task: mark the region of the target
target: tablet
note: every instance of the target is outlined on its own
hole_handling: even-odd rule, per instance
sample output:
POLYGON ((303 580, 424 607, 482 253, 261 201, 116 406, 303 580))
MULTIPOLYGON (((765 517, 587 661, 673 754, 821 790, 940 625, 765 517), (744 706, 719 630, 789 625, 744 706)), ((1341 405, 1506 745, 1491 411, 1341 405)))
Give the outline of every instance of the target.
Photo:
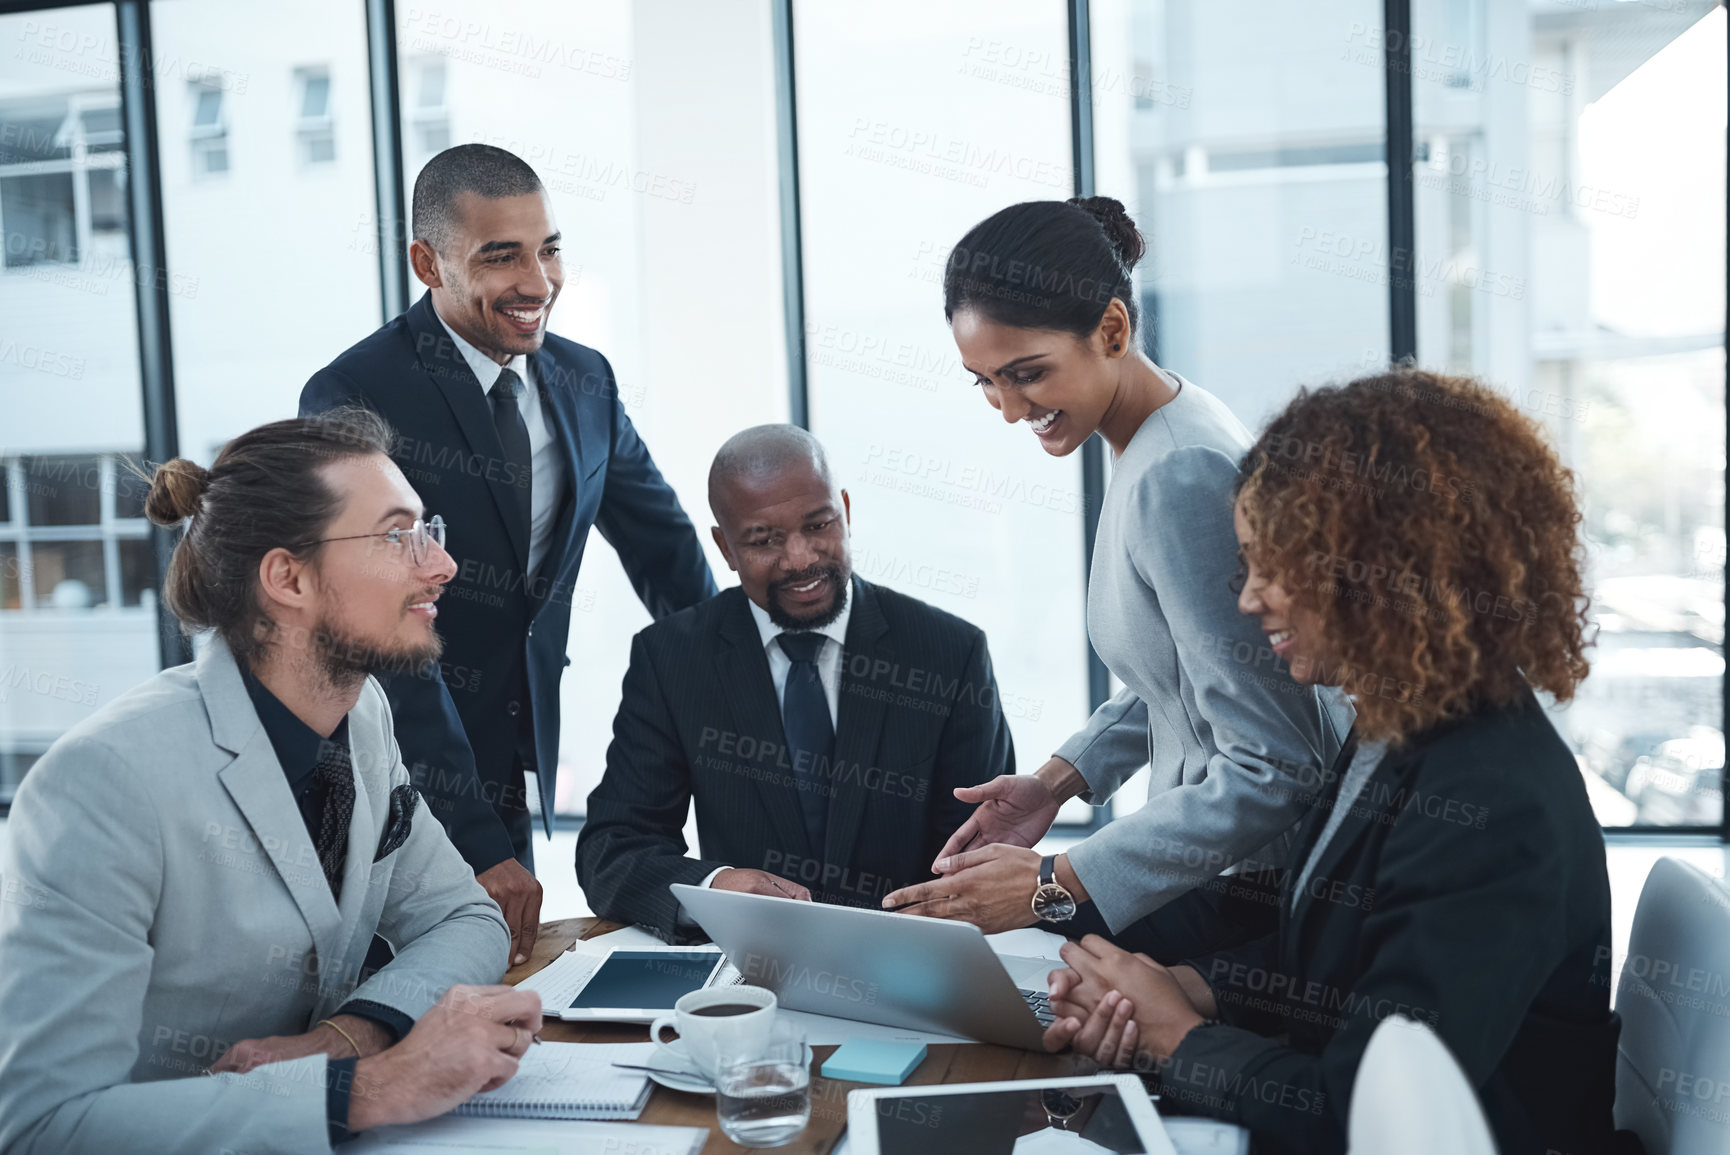
POLYGON ((1144 1086, 1135 1075, 1101 1075, 1085 1077, 853 1090, 847 1099, 851 1151, 856 1155, 948 1155, 960 1151, 987 1155, 1056 1155, 1109 1152, 1118 1155, 1176 1155, 1144 1086))
POLYGON ((676 1001, 685 994, 722 981, 723 956, 713 948, 640 947, 600 952, 570 951, 561 954, 552 964, 516 985, 521 989, 534 990, 541 995, 545 1017, 579 1021, 647 1022, 671 1012, 676 1001))

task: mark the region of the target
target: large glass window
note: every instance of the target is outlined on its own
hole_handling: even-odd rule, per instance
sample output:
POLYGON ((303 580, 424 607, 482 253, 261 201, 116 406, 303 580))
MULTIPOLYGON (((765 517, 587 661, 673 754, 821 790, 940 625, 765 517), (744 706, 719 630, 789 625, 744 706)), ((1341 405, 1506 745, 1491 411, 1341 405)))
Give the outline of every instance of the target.
MULTIPOLYGON (((963 369, 942 312, 941 277, 949 250, 973 224, 1011 203, 1073 196, 1064 5, 1046 0, 957 0, 943 5, 889 0, 871 5, 796 3, 794 13, 811 423, 851 499, 857 572, 958 615, 985 629, 1020 768, 1035 769, 1088 717, 1081 458, 1049 459, 1025 426, 1007 427, 963 369)), ((1086 819, 1088 807, 1077 801, 1063 819, 1086 819)))
POLYGON ((1314 383, 1386 362, 1389 347, 1384 88, 1378 0, 1317 0, 1288 6, 1233 0, 1098 0, 1093 5, 1093 90, 1098 190, 1125 201, 1150 242, 1141 271, 1148 349, 1157 361, 1220 396, 1251 429, 1257 427, 1303 383, 1314 383))
MULTIPOLYGON (((1711 0, 1411 0, 1414 146, 1415 243, 1389 243, 1382 5, 1374 0, 1090 0, 1094 185, 1127 205, 1150 242, 1138 278, 1149 353, 1221 397, 1254 429, 1301 384, 1342 379, 1387 363, 1389 290, 1413 293, 1421 364, 1486 377, 1544 424, 1581 485, 1597 646, 1578 700, 1555 714, 1606 826, 1717 826, 1723 813, 1726 12, 1711 0)), ((686 0, 441 0, 396 8, 405 178, 453 142, 484 141, 518 152, 544 178, 565 236, 566 283, 551 328, 609 357, 626 407, 698 526, 722 586, 734 580, 707 539, 706 469, 718 444, 745 425, 787 419, 787 347, 799 346, 808 367, 811 423, 852 497, 857 571, 963 616, 987 630, 1022 769, 1035 768, 1087 714, 1081 457, 1053 461, 990 410, 962 369, 940 311, 942 261, 966 228, 1008 203, 1073 195, 1067 5, 1057 0, 794 2, 805 333, 784 333, 772 5, 686 0)), ((181 453, 207 463, 234 433, 294 412, 304 380, 382 321, 365 7, 356 0, 238 5, 221 0, 150 0, 168 269, 134 265, 113 5, 93 4, 0 15, 0 398, 0 806, 54 737, 156 669, 156 576, 133 462, 142 443, 136 291, 167 288, 181 453)), ((649 621, 606 543, 595 537, 574 595, 558 810, 577 815, 601 771, 631 634, 649 621)))
MULTIPOLYGON (((1378 32, 1382 5, 1374 0, 1337 0, 1282 6, 1231 0, 1093 0, 1091 46, 1097 190, 1124 201, 1149 242, 1139 273, 1146 350, 1159 363, 1221 397, 1252 430, 1260 425, 1301 385, 1347 375, 1388 360, 1385 121, 1378 32)), ((1115 814, 1138 808, 1144 793, 1137 783, 1117 792, 1115 814)))
POLYGON ((1413 90, 1418 158, 1414 171, 1419 360, 1427 366, 1484 375, 1546 426, 1580 484, 1596 640, 1590 676, 1556 722, 1580 759, 1598 816, 1607 825, 1719 825, 1721 814, 1724 590, 1725 12, 1707 0, 1585 5, 1491 3, 1487 0, 1416 0, 1413 7, 1413 90))
POLYGON ((0 38, 8 62, 0 77, 0 238, 0 397, 4 397, 5 444, 0 449, 0 805, 9 802, 24 771, 61 733, 156 669, 155 578, 139 509, 121 498, 122 455, 136 455, 142 436, 134 288, 149 273, 132 265, 126 237, 126 172, 119 115, 118 54, 112 7, 90 6, 0 16, 0 38))
POLYGON ((311 0, 293 5, 234 4, 223 0, 154 0, 150 11, 161 74, 156 85, 175 373, 181 454, 208 465, 228 438, 262 423, 295 415, 301 387, 314 372, 381 322, 365 28, 363 6, 343 0, 311 0), (190 150, 176 142, 176 126, 190 126, 190 150))
MULTIPOLYGON (((721 586, 735 583, 708 539, 707 470, 724 439, 750 425, 787 419, 786 345, 783 337, 771 25, 768 5, 713 4, 707 0, 610 0, 567 7, 515 0, 451 0, 431 6, 397 6, 406 176, 410 186, 427 159, 447 144, 479 141, 511 150, 535 168, 550 194, 563 240, 565 284, 549 321, 553 332, 597 349, 611 361, 627 412, 698 528, 721 586)), ((558 812, 579 814, 602 769, 633 633, 650 622, 610 548, 597 533, 589 543, 573 605, 569 666, 563 680, 558 812)))

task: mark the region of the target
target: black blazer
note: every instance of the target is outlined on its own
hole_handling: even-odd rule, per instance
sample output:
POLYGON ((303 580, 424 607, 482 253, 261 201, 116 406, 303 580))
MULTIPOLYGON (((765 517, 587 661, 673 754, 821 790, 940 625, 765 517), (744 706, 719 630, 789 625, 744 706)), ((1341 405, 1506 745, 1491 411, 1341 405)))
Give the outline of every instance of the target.
MULTIPOLYGON (((1610 897, 1603 840, 1574 758, 1529 692, 1515 708, 1486 708, 1424 732, 1383 758, 1327 846, 1293 908, 1288 881, 1277 908, 1278 930, 1242 946, 1191 962, 1211 984, 1222 1024, 1192 1029, 1161 1072, 1164 1092, 1173 1105, 1237 1122, 1252 1129, 1260 1152, 1344 1152, 1351 1091, 1363 1052, 1378 1022, 1394 1012, 1429 1024, 1458 1060, 1482 1101, 1502 1155, 1588 1154, 1627 1150, 1610 1121, 1619 1020, 1610 1012, 1610 897)), ((1300 870, 1336 801, 1344 757, 1324 782, 1305 824, 1293 871, 1300 870)))
POLYGON ((303 417, 345 404, 362 404, 387 418, 400 437, 393 457, 428 509, 446 518, 450 553, 460 568, 439 603, 438 629, 446 644, 442 661, 419 676, 395 676, 386 681, 403 760, 457 848, 477 873, 512 856, 511 841, 496 811, 501 804, 520 809, 528 800, 509 795, 519 740, 535 754, 544 821, 553 813, 559 745, 558 685, 564 669, 573 593, 591 525, 615 548, 643 604, 657 619, 710 597, 717 591, 695 530, 625 413, 609 363, 599 352, 552 334, 530 359, 544 412, 565 458, 565 490, 546 556, 534 577, 527 576, 528 541, 485 392, 435 313, 428 293, 408 310, 347 351, 307 381, 299 404, 303 417))
POLYGON ((817 901, 876 907, 890 890, 932 877, 929 867, 942 845, 974 808, 955 799, 951 790, 1014 771, 1013 748, 982 631, 957 617, 855 576, 843 657, 825 847, 809 846, 766 652, 743 590, 732 587, 706 603, 653 624, 636 635, 603 779, 591 795, 576 854, 577 874, 595 914, 674 935, 678 904, 667 888, 677 882, 696 884, 719 866, 760 869, 806 884, 817 901), (701 856, 687 858, 683 827, 694 798, 701 856))

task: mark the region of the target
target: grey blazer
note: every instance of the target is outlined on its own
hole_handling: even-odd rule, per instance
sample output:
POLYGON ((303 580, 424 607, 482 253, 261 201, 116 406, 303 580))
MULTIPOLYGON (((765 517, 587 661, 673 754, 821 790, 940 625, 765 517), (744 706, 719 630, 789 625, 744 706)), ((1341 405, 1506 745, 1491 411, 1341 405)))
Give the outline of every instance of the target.
POLYGON ((328 1151, 324 1055, 270 1065, 241 1076, 197 1077, 239 1039, 302 1033, 354 996, 418 1018, 454 983, 495 983, 505 971, 509 940, 503 917, 418 798, 407 840, 377 862, 392 786, 410 781, 398 755, 385 695, 370 678, 348 720, 357 791, 340 907, 324 879, 308 832, 229 649, 215 638, 195 663, 165 671, 112 702, 58 740, 27 775, 13 803, 0 887, 0 1152, 219 1151, 328 1151), (363 984, 357 979, 375 931, 393 944, 396 960, 363 984))
POLYGON ((1055 752, 1076 766, 1089 786, 1083 797, 1099 805, 1144 765, 1152 767, 1148 800, 1142 808, 1113 822, 1069 850, 1070 863, 1108 925, 1117 931, 1236 863, 1288 866, 1292 833, 1351 726, 1353 708, 1340 690, 1301 687, 1273 654, 1257 621, 1238 612, 1232 580, 1238 567, 1231 497, 1239 460, 1253 442, 1247 430, 1219 399, 1179 377, 1180 392, 1145 421, 1117 461, 1103 502, 1088 588, 1088 631, 1095 650, 1125 688, 1094 711, 1086 726, 1055 752))

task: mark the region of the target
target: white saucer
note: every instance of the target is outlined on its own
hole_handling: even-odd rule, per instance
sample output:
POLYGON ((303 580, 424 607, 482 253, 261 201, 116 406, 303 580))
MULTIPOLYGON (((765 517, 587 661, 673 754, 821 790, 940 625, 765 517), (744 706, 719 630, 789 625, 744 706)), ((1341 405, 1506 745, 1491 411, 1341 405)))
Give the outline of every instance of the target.
POLYGON ((680 1040, 675 1040, 654 1052, 651 1064, 658 1067, 688 1071, 688 1074, 676 1075, 648 1072, 648 1077, 657 1084, 671 1090, 700 1095, 713 1095, 717 1089, 706 1076, 693 1069, 694 1064, 684 1053, 680 1040))

